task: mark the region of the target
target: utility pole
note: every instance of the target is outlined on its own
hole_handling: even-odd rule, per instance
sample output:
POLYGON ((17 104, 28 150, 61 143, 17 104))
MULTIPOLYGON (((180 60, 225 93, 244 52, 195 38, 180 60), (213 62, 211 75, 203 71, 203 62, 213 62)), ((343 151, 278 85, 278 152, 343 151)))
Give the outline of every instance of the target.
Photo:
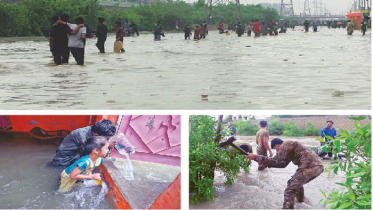
POLYGON ((232 3, 236 4, 236 17, 238 21, 242 22, 242 16, 240 8, 240 0, 207 0, 207 8, 206 23, 209 24, 211 23, 211 18, 213 18, 213 7, 218 5, 219 4, 228 4, 232 3))
POLYGON ((310 4, 309 0, 305 0, 304 5, 304 17, 311 16, 311 13, 310 4))
POLYGON ((281 5, 280 16, 289 17, 294 17, 293 1, 291 0, 281 0, 281 5))

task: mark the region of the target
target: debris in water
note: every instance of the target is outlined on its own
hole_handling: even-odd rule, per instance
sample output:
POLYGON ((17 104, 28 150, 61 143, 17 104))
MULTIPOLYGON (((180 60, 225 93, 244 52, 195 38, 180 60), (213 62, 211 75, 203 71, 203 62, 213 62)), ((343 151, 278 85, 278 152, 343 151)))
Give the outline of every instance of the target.
POLYGON ((150 94, 150 96, 154 96, 159 95, 157 93, 154 93, 150 94))
POLYGON ((304 102, 304 104, 308 104, 308 102, 304 102))
POLYGON ((288 61, 288 59, 284 59, 283 61, 288 61))
POLYGON ((296 64, 296 62, 292 62, 292 64, 296 64))
POLYGON ((201 99, 204 100, 208 100, 208 95, 201 95, 201 99))
POLYGON ((251 45, 247 45, 249 46, 245 46, 247 47, 251 47, 251 45))
POLYGON ((107 100, 106 104, 107 103, 115 103, 117 101, 113 100, 107 100))
POLYGON ((332 96, 335 97, 344 97, 344 93, 345 95, 344 91, 336 91, 332 93, 332 96))

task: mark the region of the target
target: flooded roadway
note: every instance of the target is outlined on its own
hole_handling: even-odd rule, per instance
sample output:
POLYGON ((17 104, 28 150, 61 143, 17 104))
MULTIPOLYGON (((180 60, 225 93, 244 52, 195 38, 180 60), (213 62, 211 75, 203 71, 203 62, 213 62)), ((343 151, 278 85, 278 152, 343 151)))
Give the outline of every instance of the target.
POLYGON ((217 31, 211 31, 206 40, 196 41, 189 40, 185 41, 182 33, 169 33, 161 42, 154 42, 151 34, 125 38, 124 45, 126 52, 122 54, 112 53, 115 36, 111 34, 106 42, 106 54, 99 54, 95 46, 96 39, 88 39, 86 48, 85 67, 77 66, 75 61, 71 56, 69 65, 53 66, 47 39, 41 38, 12 42, 15 38, 0 38, 0 84, 2 88, 0 95, 0 109, 7 109, 308 109, 371 109, 371 39, 370 32, 364 37, 358 30, 351 36, 346 36, 346 29, 328 29, 322 26, 319 33, 304 33, 298 26, 295 31, 289 30, 287 34, 281 34, 277 37, 261 37, 257 39, 245 36, 238 38, 233 32, 230 36, 217 34, 217 31), (201 101, 201 94, 208 94, 208 101, 201 101), (335 95, 335 91, 343 91, 344 95, 335 95))
POLYGON ((0 135, 0 209, 75 209, 79 208, 86 209, 114 209, 116 205, 113 201, 105 197, 107 190, 107 186, 102 187, 88 188, 82 187, 79 189, 75 189, 67 193, 60 194, 56 192, 58 188, 58 180, 63 169, 55 169, 45 165, 52 160, 57 148, 53 143, 43 143, 40 145, 26 133, 2 133, 0 135))
MULTIPOLYGON (((285 169, 277 168, 268 168, 263 171, 257 171, 258 165, 254 160, 248 174, 239 173, 237 182, 230 186, 224 185, 225 180, 224 176, 221 172, 217 171, 215 173, 214 187, 215 191, 215 201, 203 201, 196 205, 190 205, 190 209, 281 209, 283 204, 284 195, 284 191, 287 185, 287 182, 295 172, 298 167, 291 163, 285 169)), ((340 173, 337 176, 332 174, 328 180, 328 173, 324 172, 321 175, 304 186, 305 194, 305 202, 295 204, 295 209, 324 209, 323 205, 318 204, 319 200, 325 198, 320 191, 322 188, 327 194, 335 189, 342 187, 334 182, 342 182, 345 176, 340 173)), ((285 141, 299 141, 305 145, 317 146, 320 144, 316 141, 316 137, 281 137, 280 138, 285 141)), ((255 146, 255 137, 242 137, 238 136, 238 140, 244 140, 255 146)), ((324 167, 330 165, 331 160, 322 160, 324 167)), ((252 147, 255 154, 256 154, 256 147, 252 147)), ((325 206, 330 208, 330 204, 325 206)), ((270 136, 270 139, 275 138, 270 136)))

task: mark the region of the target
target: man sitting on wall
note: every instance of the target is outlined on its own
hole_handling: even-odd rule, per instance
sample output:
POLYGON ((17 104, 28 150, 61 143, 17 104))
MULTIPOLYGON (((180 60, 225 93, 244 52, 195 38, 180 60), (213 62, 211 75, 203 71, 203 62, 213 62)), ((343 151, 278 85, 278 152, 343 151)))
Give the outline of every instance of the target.
MULTIPOLYGON (((56 152, 56 154, 52 162, 49 163, 49 165, 57 167, 65 167, 70 165, 76 161, 81 157, 81 149, 84 142, 88 139, 93 136, 105 136, 108 140, 116 133, 116 128, 113 123, 109 120, 104 119, 91 126, 89 126, 77 129, 73 131, 67 136, 64 139, 56 152)), ((115 146, 115 141, 109 141, 109 148, 115 146)))

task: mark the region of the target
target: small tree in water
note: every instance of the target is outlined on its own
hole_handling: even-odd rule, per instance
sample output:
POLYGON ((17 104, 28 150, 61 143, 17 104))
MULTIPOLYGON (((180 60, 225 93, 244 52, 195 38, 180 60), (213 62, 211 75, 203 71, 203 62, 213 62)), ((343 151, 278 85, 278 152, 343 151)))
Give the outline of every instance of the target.
MULTIPOLYGON (((328 196, 321 188, 320 191, 325 197, 325 199, 321 199, 319 203, 323 202, 324 207, 328 204, 332 204, 331 209, 371 209, 371 139, 371 127, 370 123, 362 128, 359 121, 365 119, 364 115, 357 117, 349 117, 349 119, 355 120, 355 128, 349 131, 340 129, 341 133, 334 141, 332 138, 328 138, 329 144, 323 147, 323 149, 326 153, 328 146, 332 150, 334 157, 337 157, 339 151, 346 155, 346 158, 341 161, 332 162, 330 167, 326 168, 326 171, 329 171, 329 177, 331 172, 336 174, 340 171, 346 173, 346 181, 342 183, 335 183, 343 187, 332 191, 328 196)), ((323 141, 323 138, 318 140, 323 141)))
POLYGON ((224 150, 220 149, 218 143, 221 137, 220 130, 220 124, 222 120, 222 115, 217 129, 215 129, 215 124, 219 123, 210 116, 190 116, 189 143, 189 180, 190 204, 197 204, 201 199, 210 200, 214 200, 214 190, 213 186, 215 170, 220 170, 224 175, 226 179, 226 185, 232 185, 237 178, 237 174, 242 167, 246 173, 248 172, 247 161, 243 155, 238 155, 234 157, 229 153, 224 150))

